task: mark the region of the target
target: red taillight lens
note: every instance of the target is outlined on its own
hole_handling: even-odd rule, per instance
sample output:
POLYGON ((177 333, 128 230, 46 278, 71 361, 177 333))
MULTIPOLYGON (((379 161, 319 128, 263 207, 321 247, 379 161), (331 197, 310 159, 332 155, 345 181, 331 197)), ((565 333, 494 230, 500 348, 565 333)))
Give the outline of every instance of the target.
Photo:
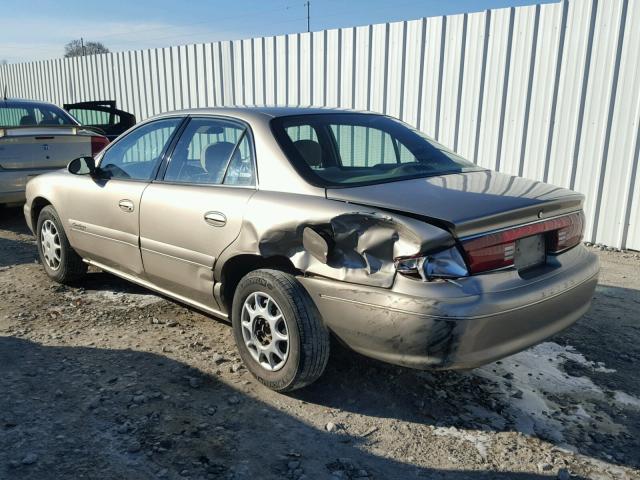
POLYGON ((547 238, 548 246, 548 251, 552 253, 558 253, 575 246, 582 241, 584 230, 585 220, 583 212, 578 212, 580 213, 570 215, 566 217, 562 217, 557 220, 563 220, 562 225, 550 232, 547 238))
POLYGON ((514 262, 515 246, 516 240, 538 234, 546 234, 547 248, 548 253, 557 253, 577 245, 582 239, 584 224, 584 215, 581 211, 576 213, 536 223, 485 235, 462 242, 471 274, 512 266, 514 262))
POLYGON ((91 152, 92 156, 94 156, 107 146, 109 142, 108 138, 101 136, 91 136, 91 152))

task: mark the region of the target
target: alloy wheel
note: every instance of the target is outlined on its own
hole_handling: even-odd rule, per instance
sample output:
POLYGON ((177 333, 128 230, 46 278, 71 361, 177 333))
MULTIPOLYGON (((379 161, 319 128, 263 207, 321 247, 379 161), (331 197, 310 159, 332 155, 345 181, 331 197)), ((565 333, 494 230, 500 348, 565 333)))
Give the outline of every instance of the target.
POLYGON ((242 334, 246 346, 254 360, 262 367, 268 371, 276 371, 282 368, 285 364, 289 354, 289 333, 284 317, 280 308, 270 295, 262 292, 253 292, 245 300, 242 308, 241 319, 242 334))
POLYGON ((61 246, 59 233, 55 224, 51 220, 47 219, 42 224, 40 235, 40 243, 44 259, 51 270, 56 271, 60 268, 61 262, 61 246))

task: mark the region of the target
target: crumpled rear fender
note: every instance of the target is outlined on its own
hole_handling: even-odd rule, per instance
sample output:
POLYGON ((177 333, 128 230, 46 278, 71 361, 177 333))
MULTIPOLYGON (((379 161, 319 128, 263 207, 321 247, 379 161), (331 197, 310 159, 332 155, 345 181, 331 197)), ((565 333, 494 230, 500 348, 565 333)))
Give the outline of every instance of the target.
POLYGON ((386 288, 391 288, 395 276, 394 257, 405 256, 453 245, 455 240, 447 231, 419 220, 378 209, 314 196, 259 191, 251 199, 246 210, 240 235, 222 253, 215 265, 214 272, 217 279, 221 278, 222 268, 225 262, 236 255, 247 254, 259 255, 264 258, 287 257, 300 272, 342 281, 386 288), (305 228, 310 228, 322 235, 331 246, 329 255, 324 260, 313 254, 304 246, 303 237, 305 228))

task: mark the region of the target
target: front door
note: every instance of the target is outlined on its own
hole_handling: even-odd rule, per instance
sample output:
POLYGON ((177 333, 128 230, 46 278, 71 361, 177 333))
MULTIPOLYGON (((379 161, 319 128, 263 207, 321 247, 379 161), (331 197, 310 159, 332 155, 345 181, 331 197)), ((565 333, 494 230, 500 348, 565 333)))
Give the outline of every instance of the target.
POLYGON ((74 186, 74 196, 83 202, 69 203, 66 222, 70 227, 69 233, 72 245, 84 257, 126 273, 141 276, 143 271, 139 245, 139 224, 140 202, 144 190, 156 173, 164 152, 178 126, 185 119, 176 117, 158 120, 144 124, 112 144, 99 159, 99 168, 94 176, 85 175, 74 177, 78 184, 74 186))
POLYGON ((140 232, 141 249, 146 277, 155 284, 189 300, 209 308, 218 309, 213 294, 213 266, 218 256, 239 234, 245 209, 248 201, 255 191, 255 164, 250 133, 244 124, 229 120, 210 117, 197 117, 190 120, 177 143, 161 180, 152 183, 144 192, 141 203, 140 232))

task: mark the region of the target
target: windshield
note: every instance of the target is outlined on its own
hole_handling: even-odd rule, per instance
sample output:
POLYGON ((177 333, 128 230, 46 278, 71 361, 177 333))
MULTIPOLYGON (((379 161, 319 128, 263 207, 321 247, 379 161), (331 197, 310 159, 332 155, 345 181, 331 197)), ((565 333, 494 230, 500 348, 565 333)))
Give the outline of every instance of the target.
POLYGON ((73 118, 63 110, 53 105, 27 102, 13 101, 0 102, 0 127, 13 127, 46 126, 77 125, 73 118))
POLYGON ((420 132, 395 119, 381 115, 353 113, 328 113, 275 118, 272 122, 272 129, 279 143, 300 174, 313 184, 326 187, 365 185, 414 178, 481 170, 481 168, 457 155, 420 132))

